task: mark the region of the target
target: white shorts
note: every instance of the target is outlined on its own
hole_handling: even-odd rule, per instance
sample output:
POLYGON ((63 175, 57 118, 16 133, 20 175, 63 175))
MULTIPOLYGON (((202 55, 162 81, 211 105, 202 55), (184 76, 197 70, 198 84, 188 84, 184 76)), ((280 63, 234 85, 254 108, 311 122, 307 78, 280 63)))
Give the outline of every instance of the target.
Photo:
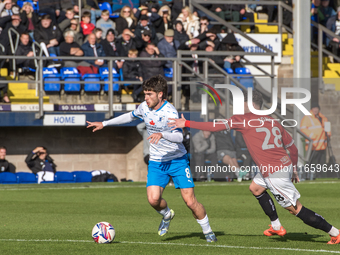
POLYGON ((256 184, 270 190, 273 195, 277 201, 281 206, 285 208, 291 206, 291 205, 296 206, 296 201, 300 198, 300 194, 291 181, 292 175, 293 174, 292 169, 292 165, 290 165, 288 169, 284 169, 273 173, 268 175, 265 179, 259 171, 256 175, 253 180, 256 184))

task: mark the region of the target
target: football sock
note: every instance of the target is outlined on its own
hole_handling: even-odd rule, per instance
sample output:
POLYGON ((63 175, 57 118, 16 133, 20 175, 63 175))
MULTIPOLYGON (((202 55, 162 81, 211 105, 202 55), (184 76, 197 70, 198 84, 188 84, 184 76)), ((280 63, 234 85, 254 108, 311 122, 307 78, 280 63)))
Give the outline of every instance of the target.
POLYGON ((259 202, 262 208, 265 213, 270 219, 272 223, 272 226, 274 230, 279 230, 281 226, 280 222, 278 219, 278 217, 274 203, 272 199, 266 190, 265 192, 258 196, 255 196, 259 202), (278 227, 278 229, 275 228, 278 227))
POLYGON ((296 216, 300 218, 304 223, 314 228, 322 230, 328 233, 332 231, 332 225, 329 224, 323 217, 303 206, 302 207, 300 211, 296 216))
POLYGON ((168 207, 167 205, 167 207, 161 210, 162 211, 157 211, 158 213, 162 215, 164 219, 169 219, 171 215, 170 210, 168 207))
POLYGON ((279 218, 274 221, 271 221, 271 225, 274 230, 280 230, 281 226, 281 224, 279 220, 279 218))
POLYGON ((199 220, 197 218, 197 222, 201 225, 203 233, 206 234, 210 232, 212 232, 212 230, 210 226, 208 216, 206 215, 203 219, 199 220))
POLYGON ((334 237, 338 236, 339 234, 339 230, 336 228, 332 226, 332 229, 327 233, 330 235, 334 237))

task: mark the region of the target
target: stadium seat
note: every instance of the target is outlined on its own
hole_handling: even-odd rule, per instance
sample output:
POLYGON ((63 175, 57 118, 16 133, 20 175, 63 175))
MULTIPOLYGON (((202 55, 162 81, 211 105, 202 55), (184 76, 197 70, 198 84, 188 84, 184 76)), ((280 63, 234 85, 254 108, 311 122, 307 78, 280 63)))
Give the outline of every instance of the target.
POLYGON ((254 81, 253 77, 238 77, 239 82, 246 88, 254 88, 254 81))
POLYGON ((0 183, 3 184, 17 184, 17 177, 14 173, 6 172, 2 172, 4 173, 0 173, 0 183))
POLYGON ((90 172, 84 171, 75 171, 71 173, 75 176, 75 181, 78 182, 91 182, 92 180, 92 174, 90 172))
MULTIPOLYGON (((61 69, 62 80, 67 81, 80 81, 81 77, 81 76, 78 72, 78 70, 74 67, 65 67, 61 69)), ((64 91, 67 92, 80 92, 81 88, 81 84, 79 83, 65 83, 64 86, 64 91)))
POLYGON ((58 183, 74 183, 76 182, 75 177, 76 176, 72 173, 63 171, 58 171, 57 173, 56 171, 55 177, 55 181, 58 183))
POLYGON ((170 78, 174 77, 173 76, 173 68, 164 68, 164 76, 170 78))
POLYGON ((61 76, 58 72, 56 68, 43 68, 44 89, 45 91, 50 92, 59 92, 61 89, 61 85, 58 83, 47 83, 45 82, 52 81, 59 81, 61 80, 61 76))
MULTIPOLYGON (((102 81, 109 81, 109 71, 107 67, 101 67, 103 68, 99 68, 99 73, 102 81)), ((113 81, 119 81, 120 74, 113 68, 112 72, 113 74, 113 81)), ((119 84, 115 83, 113 85, 113 91, 119 91, 119 84)), ((106 83, 105 85, 104 83, 104 89, 102 89, 106 92, 108 92, 109 85, 106 83)))
MULTIPOLYGON (((101 84, 97 83, 88 83, 84 85, 84 91, 87 92, 99 92, 101 88, 101 84)), ((88 82, 90 81, 95 82, 99 82, 100 80, 100 75, 98 74, 84 74, 83 79, 83 80, 88 82)))
POLYGON ((224 70, 229 74, 234 74, 234 72, 232 68, 225 68, 224 70))
POLYGON ((241 68, 236 68, 235 71, 236 74, 251 74, 250 70, 248 68, 240 67, 241 68))
POLYGON ((117 18, 117 15, 114 15, 112 11, 112 7, 111 7, 110 3, 106 2, 101 2, 103 3, 98 3, 100 10, 108 10, 110 15, 110 18, 117 18))
POLYGON ((23 172, 19 172, 15 174, 17 178, 17 182, 20 184, 30 184, 37 183, 37 177, 36 175, 32 173, 23 172))

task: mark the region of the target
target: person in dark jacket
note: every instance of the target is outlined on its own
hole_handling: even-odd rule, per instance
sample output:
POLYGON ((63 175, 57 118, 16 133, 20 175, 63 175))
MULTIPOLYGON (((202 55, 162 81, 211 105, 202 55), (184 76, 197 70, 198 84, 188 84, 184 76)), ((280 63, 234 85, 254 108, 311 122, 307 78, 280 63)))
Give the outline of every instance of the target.
MULTIPOLYGON (((32 42, 30 41, 30 37, 28 33, 22 33, 20 36, 20 42, 15 53, 16 56, 22 56, 33 57, 34 55, 33 49, 32 46, 32 42)), ((22 58, 23 59, 17 59, 16 61, 16 65, 20 66, 27 67, 34 69, 36 68, 34 60, 22 58)))
MULTIPOLYGON (((119 56, 117 49, 117 46, 115 40, 115 32, 113 29, 109 29, 106 34, 106 38, 103 40, 101 40, 100 44, 102 45, 106 56, 110 56, 117 57, 119 56)), ((123 61, 115 60, 117 61, 113 62, 113 67, 116 69, 121 69, 123 65, 123 61)))
POLYGON ((221 44, 219 38, 217 37, 217 33, 219 33, 219 30, 217 26, 213 26, 215 27, 210 28, 207 32, 203 33, 196 37, 196 38, 200 40, 199 47, 200 50, 205 50, 206 46, 207 46, 208 42, 212 42, 214 45, 214 51, 218 51, 221 50, 221 44))
MULTIPOLYGON (((161 54, 168 58, 176 58, 177 56, 177 51, 180 45, 180 42, 176 40, 174 40, 174 32, 172 29, 168 29, 164 34, 164 38, 157 44, 158 48, 161 54)), ((168 68, 172 68, 173 66, 172 61, 167 61, 165 67, 168 68)))
POLYGON ((13 164, 9 162, 6 159, 5 160, 7 151, 6 147, 2 146, 0 146, 0 173, 4 172, 8 172, 15 173, 16 168, 13 164))
POLYGON ((59 54, 59 47, 58 47, 62 39, 62 33, 58 26, 52 23, 52 21, 50 15, 46 14, 47 15, 43 15, 40 23, 34 31, 34 38, 39 44, 44 43, 46 46, 49 54, 54 54, 58 56, 59 54))
MULTIPOLYGON (((337 12, 337 14, 329 18, 326 25, 328 29, 335 33, 336 35, 340 35, 340 11, 340 7, 338 7, 337 12)), ((327 42, 325 43, 331 47, 332 51, 332 53, 338 56, 340 56, 340 43, 339 39, 328 34, 327 35, 327 42)))
MULTIPOLYGON (((137 58, 138 52, 136 49, 131 49, 130 51, 129 49, 128 57, 135 60, 126 60, 123 65, 123 76, 125 81, 143 81, 142 75, 143 77, 142 67, 140 62, 137 58)), ((138 102, 138 96, 142 91, 143 89, 141 85, 133 85, 133 91, 132 95, 134 102, 138 102)))
MULTIPOLYGON (((143 80, 147 80, 153 76, 160 74, 160 75, 164 76, 164 66, 166 62, 161 60, 155 61, 143 60, 141 62, 143 74, 143 80)), ((139 57, 153 58, 164 57, 160 52, 158 48, 152 43, 149 43, 146 47, 144 51, 143 50, 139 57)))
POLYGON ((21 10, 20 9, 20 14, 22 21, 21 23, 26 27, 27 31, 28 32, 33 34, 35 27, 38 25, 39 21, 39 17, 37 13, 35 12, 34 11, 31 3, 29 2, 25 2, 21 10))
POLYGON ((171 9, 166 5, 164 6, 162 6, 158 13, 161 17, 155 21, 153 22, 154 28, 155 26, 156 33, 159 33, 164 35, 164 32, 169 29, 171 29, 173 28, 173 24, 171 20, 171 9))
POLYGON ((122 37, 117 40, 117 47, 118 55, 121 56, 128 56, 128 51, 131 49, 137 49, 141 47, 142 45, 142 40, 138 37, 133 34, 129 29, 124 29, 123 34, 122 32, 122 37))
MULTIPOLYGON (((81 48, 83 52, 85 57, 87 56, 92 57, 104 57, 106 56, 103 48, 101 44, 96 43, 96 38, 95 34, 91 33, 92 34, 89 34, 87 38, 87 42, 82 45, 81 48)), ((99 68, 100 67, 106 67, 107 65, 106 61, 105 61, 102 59, 99 59, 95 60, 84 60, 87 62, 99 68)))
POLYGON ((28 154, 25 160, 26 163, 29 169, 35 174, 41 171, 54 172, 55 174, 56 170, 56 165, 54 164, 54 160, 50 157, 45 147, 36 147, 33 151, 28 154))
MULTIPOLYGON (((229 34, 225 37, 223 39, 221 42, 222 43, 222 47, 221 48, 225 51, 244 51, 243 49, 238 43, 233 33, 227 33, 229 34)), ((232 55, 228 56, 224 59, 224 63, 223 67, 226 69, 227 68, 231 68, 235 71, 236 68, 243 67, 242 63, 241 62, 241 56, 230 56, 232 55)))
POLYGON ((185 31, 182 22, 180 20, 176 20, 174 24, 175 24, 174 39, 175 40, 179 41, 181 45, 186 42, 190 40, 189 37, 185 31))
POLYGON ((149 19, 148 16, 144 15, 142 15, 138 24, 136 27, 134 34, 141 39, 141 31, 146 30, 150 30, 151 34, 151 41, 155 44, 157 45, 158 41, 158 39, 156 35, 156 31, 153 25, 149 23, 149 19))
POLYGON ((137 20, 134 15, 132 10, 129 6, 125 6, 121 9, 120 16, 115 20, 116 24, 116 28, 119 35, 122 34, 125 29, 129 29, 132 31, 134 31, 137 25, 137 20))

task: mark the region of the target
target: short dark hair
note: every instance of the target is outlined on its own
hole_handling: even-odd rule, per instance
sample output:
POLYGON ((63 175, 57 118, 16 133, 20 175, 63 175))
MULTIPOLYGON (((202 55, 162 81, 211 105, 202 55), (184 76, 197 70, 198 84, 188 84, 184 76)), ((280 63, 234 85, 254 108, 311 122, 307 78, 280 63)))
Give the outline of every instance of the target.
POLYGON ((209 22, 209 20, 207 16, 202 16, 200 19, 200 21, 205 20, 209 22))
POLYGON ((51 16, 48 14, 44 14, 41 18, 41 20, 47 20, 47 19, 51 20, 51 16))
POLYGON ((91 17, 91 13, 88 11, 86 11, 82 13, 82 17, 81 18, 89 17, 90 18, 91 17))
POLYGON ((163 76, 159 74, 160 75, 154 76, 143 82, 143 90, 146 91, 152 91, 157 93, 162 92, 163 92, 162 100, 167 98, 168 88, 167 82, 163 76))
POLYGON ((4 146, 0 146, 0 150, 3 149, 7 150, 8 149, 4 146))
MULTIPOLYGON (((259 106, 261 109, 263 102, 263 98, 261 93, 257 90, 253 90, 252 95, 252 102, 259 106)), ((244 94, 244 101, 247 102, 248 100, 248 94, 246 91, 244 94)))
POLYGON ((23 34, 22 32, 20 36, 25 35, 29 36, 28 32, 23 32, 23 34))

